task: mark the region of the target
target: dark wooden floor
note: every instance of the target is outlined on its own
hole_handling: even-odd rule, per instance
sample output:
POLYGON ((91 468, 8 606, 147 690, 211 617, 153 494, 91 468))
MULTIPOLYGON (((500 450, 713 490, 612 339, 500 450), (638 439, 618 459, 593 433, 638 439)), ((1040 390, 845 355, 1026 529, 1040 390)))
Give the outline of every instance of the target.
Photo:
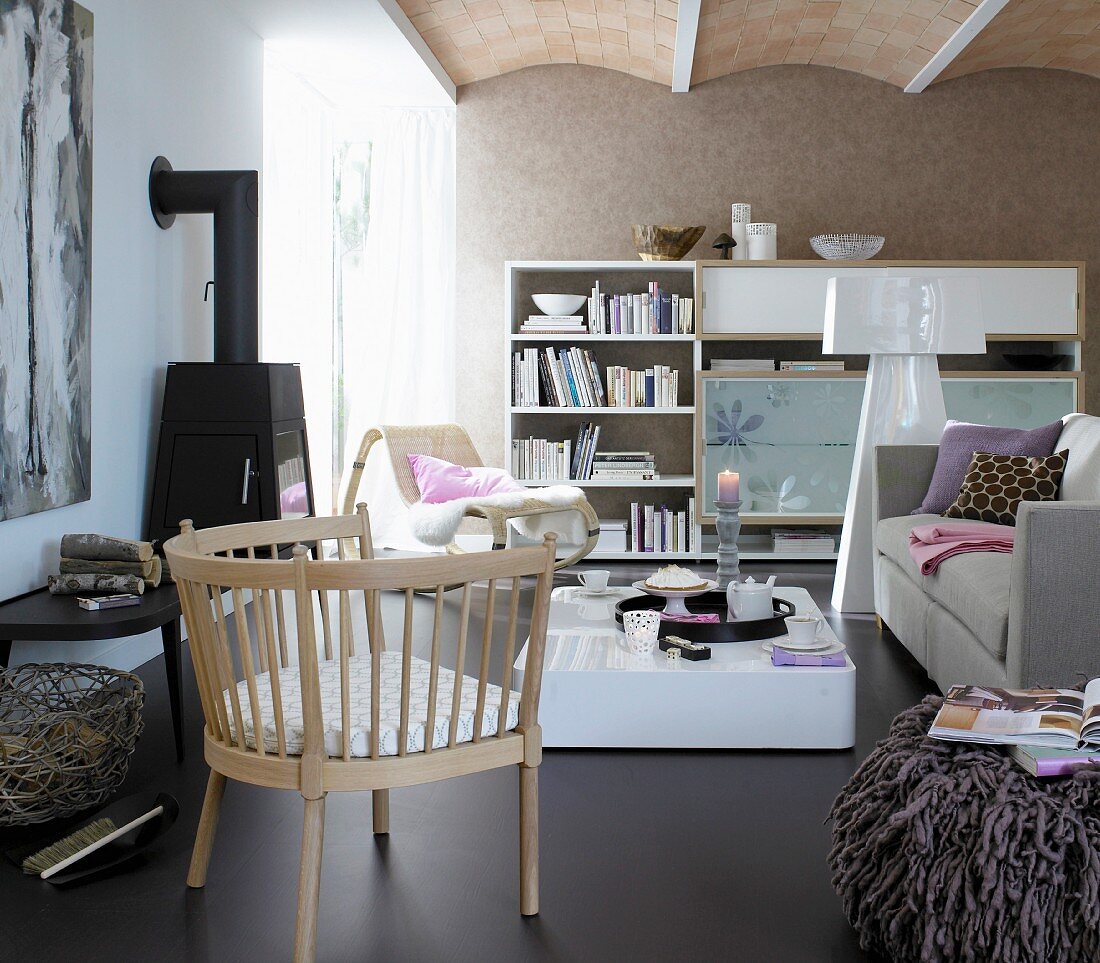
MULTIPOLYGON (((317 957, 325 961, 703 960, 866 961, 831 889, 826 862, 830 831, 824 823, 831 801, 895 715, 934 687, 894 638, 880 635, 872 617, 833 617, 832 622, 858 666, 857 746, 852 752, 753 752, 547 751, 541 771, 542 869, 541 916, 525 920, 518 914, 518 779, 512 768, 392 793, 391 837, 372 837, 367 794, 329 795, 317 957)), ((124 791, 164 790, 180 799, 181 817, 148 865, 118 877, 63 892, 0 863, 0 959, 55 961, 271 961, 289 959, 293 936, 301 808, 298 795, 229 784, 207 884, 204 891, 190 891, 183 884, 207 773, 202 757, 198 699, 188 676, 188 760, 175 764, 163 668, 156 659, 139 670, 147 686, 146 725, 124 791)), ((780 583, 807 586, 827 613, 831 565, 809 563, 766 568, 780 573, 780 583)), ((612 572, 615 584, 632 580, 641 570, 622 564, 612 572)))

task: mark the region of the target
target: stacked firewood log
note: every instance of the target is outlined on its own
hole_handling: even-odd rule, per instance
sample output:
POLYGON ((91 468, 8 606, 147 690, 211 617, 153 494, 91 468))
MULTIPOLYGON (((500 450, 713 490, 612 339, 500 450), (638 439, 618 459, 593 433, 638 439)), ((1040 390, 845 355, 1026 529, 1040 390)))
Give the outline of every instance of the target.
POLYGON ((163 560, 155 554, 152 543, 118 538, 96 534, 69 534, 62 538, 59 574, 48 578, 50 592, 54 594, 109 593, 113 594, 128 593, 142 595, 145 589, 158 587, 165 575, 163 560))

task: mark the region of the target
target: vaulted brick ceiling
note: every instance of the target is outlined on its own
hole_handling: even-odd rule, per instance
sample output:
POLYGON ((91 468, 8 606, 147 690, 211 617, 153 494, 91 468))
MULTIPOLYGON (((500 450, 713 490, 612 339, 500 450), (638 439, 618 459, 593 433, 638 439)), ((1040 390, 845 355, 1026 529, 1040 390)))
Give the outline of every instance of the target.
MULTIPOLYGON (((738 71, 773 64, 815 64, 851 70, 903 87, 912 80, 977 8, 980 0, 701 0, 691 75, 693 85, 738 71)), ((663 84, 671 84, 679 9, 677 0, 399 0, 401 6, 454 82, 459 85, 537 64, 576 63, 608 67, 663 84)), ((1074 70, 1100 77, 1100 2, 1096 0, 1011 0, 945 70, 940 80, 992 67, 1037 66, 1074 70)))
POLYGON ((940 79, 947 79, 990 68, 1022 66, 1067 69, 1100 77, 1100 0, 1012 0, 1009 4, 945 71, 940 79))

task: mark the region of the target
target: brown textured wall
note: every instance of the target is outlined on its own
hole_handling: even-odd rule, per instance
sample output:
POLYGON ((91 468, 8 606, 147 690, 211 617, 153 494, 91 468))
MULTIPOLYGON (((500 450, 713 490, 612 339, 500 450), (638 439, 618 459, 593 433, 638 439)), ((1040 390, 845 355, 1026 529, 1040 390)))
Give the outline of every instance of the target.
POLYGON ((1086 411, 1100 406, 1100 192, 1095 166, 1100 115, 1100 80, 1063 71, 1026 69, 988 71, 934 86, 921 95, 909 95, 881 82, 836 69, 779 65, 719 78, 680 95, 625 74, 584 66, 554 65, 531 68, 461 87, 458 111, 458 331, 457 368, 458 416, 490 463, 502 463, 505 364, 503 266, 510 259, 634 259, 629 227, 637 221, 708 225, 703 239, 690 257, 710 257, 709 240, 728 228, 730 202, 751 201, 754 219, 777 222, 780 258, 813 257, 807 238, 818 232, 851 230, 885 234, 884 258, 1087 259, 1089 300, 1085 368, 1091 376, 1086 411))

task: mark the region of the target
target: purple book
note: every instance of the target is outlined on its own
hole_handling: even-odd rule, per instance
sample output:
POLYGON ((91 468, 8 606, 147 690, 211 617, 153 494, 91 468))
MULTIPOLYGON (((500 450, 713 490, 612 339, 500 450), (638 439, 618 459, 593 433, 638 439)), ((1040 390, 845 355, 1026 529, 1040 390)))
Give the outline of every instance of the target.
POLYGON ((1066 749, 1021 745, 1009 745, 1008 750, 1010 755, 1020 767, 1040 778, 1045 778, 1070 775, 1078 769, 1100 765, 1100 747, 1095 746, 1079 749, 1066 749))
POLYGON ((774 645, 771 655, 772 666, 801 666, 824 667, 842 667, 846 665, 846 658, 843 652, 830 655, 818 655, 797 653, 782 649, 774 645))

